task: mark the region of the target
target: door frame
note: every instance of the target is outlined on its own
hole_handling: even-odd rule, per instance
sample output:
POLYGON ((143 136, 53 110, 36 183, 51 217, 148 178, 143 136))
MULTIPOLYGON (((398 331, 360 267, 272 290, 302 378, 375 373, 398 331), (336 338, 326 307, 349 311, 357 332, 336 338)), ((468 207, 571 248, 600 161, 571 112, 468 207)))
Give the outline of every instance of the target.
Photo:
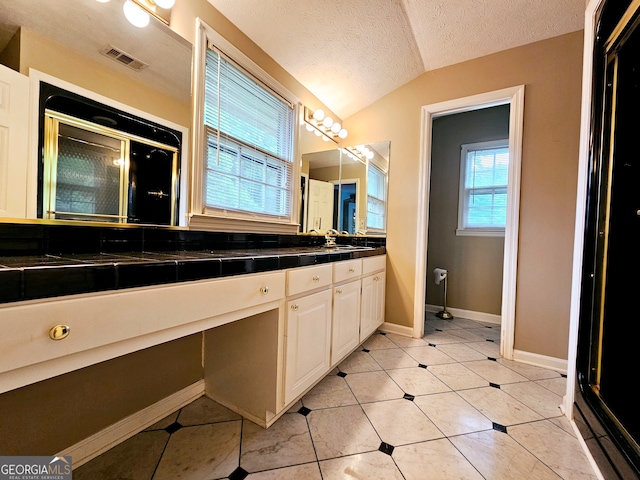
POLYGON ((507 359, 513 359, 514 351, 515 310, 517 270, 522 143, 524 116, 524 84, 512 87, 423 106, 421 110, 421 134, 417 220, 416 265, 413 337, 420 338, 424 335, 424 325, 426 274, 426 264, 428 235, 433 119, 447 115, 477 110, 506 104, 510 104, 509 125, 509 144, 510 158, 507 194, 507 219, 505 233, 501 317, 501 331, 500 354, 507 359))

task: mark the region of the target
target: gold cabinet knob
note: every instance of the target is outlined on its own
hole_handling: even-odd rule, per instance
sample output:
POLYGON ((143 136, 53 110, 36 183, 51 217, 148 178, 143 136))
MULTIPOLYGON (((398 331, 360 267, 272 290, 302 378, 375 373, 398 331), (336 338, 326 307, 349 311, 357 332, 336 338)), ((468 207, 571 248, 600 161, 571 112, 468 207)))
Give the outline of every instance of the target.
POLYGON ((372 280, 376 281, 380 281, 380 277, 378 276, 377 276, 372 280))
POLYGON ((293 304, 290 306, 291 310, 296 311, 298 311, 299 307, 297 304, 293 304))
POLYGON ((260 293, 263 295, 267 295, 269 292, 269 287, 267 286, 260 288, 260 293))
POLYGON ((314 282, 318 282, 320 279, 321 278, 317 275, 316 275, 312 277, 312 279, 314 282))
POLYGON ((338 288, 335 290, 336 294, 340 294, 342 293, 342 289, 338 288))
POLYGON ((355 268, 351 267, 347 270, 351 273, 355 272, 355 268))
POLYGON ((70 331, 70 327, 67 325, 57 325, 52 327, 49 332, 49 337, 53 340, 57 340, 55 341, 61 340, 65 338, 69 335, 70 331))

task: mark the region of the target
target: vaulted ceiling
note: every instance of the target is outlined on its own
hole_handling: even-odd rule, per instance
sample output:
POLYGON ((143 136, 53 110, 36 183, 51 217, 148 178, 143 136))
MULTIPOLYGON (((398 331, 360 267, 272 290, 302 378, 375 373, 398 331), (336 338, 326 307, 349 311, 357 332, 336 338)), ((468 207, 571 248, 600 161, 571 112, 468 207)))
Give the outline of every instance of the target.
POLYGON ((245 0, 207 0, 340 117, 345 118, 427 71, 582 29, 584 25, 585 0, 271 0, 267 1, 245 0))

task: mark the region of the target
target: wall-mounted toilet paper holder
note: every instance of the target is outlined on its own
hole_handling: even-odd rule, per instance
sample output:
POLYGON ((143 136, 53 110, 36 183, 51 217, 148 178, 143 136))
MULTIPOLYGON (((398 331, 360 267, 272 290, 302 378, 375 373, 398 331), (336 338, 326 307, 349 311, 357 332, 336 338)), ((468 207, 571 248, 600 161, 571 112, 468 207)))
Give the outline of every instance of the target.
POLYGON ((448 271, 445 269, 440 268, 434 269, 435 282, 437 286, 444 280, 443 303, 443 310, 437 313, 436 312, 436 316, 443 319, 453 319, 453 316, 447 311, 446 306, 447 283, 448 271))

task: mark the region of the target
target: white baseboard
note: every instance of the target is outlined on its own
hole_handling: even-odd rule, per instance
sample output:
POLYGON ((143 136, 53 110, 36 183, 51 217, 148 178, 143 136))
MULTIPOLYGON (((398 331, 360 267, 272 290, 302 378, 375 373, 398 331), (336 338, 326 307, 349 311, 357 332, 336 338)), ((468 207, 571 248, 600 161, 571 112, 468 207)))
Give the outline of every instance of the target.
MULTIPOLYGON (((492 314, 481 312, 471 311, 462 309, 447 307, 447 311, 451 313, 454 317, 458 317, 473 320, 496 324, 501 324, 501 315, 492 314)), ((425 307, 425 311, 436 313, 442 311, 443 307, 442 306, 426 304, 425 307)))
POLYGON ((58 456, 71 456, 74 469, 84 464, 113 447, 121 443, 160 420, 198 398, 204 395, 204 379, 193 384, 146 408, 137 412, 56 454, 58 456))
POLYGON ((386 322, 385 322, 377 329, 383 332, 389 333, 393 333, 410 337, 414 336, 413 335, 413 327, 404 326, 386 322))
POLYGON ((561 359, 519 350, 514 350, 514 356, 513 360, 518 362, 532 365, 548 369, 557 371, 566 375, 569 361, 561 359))

